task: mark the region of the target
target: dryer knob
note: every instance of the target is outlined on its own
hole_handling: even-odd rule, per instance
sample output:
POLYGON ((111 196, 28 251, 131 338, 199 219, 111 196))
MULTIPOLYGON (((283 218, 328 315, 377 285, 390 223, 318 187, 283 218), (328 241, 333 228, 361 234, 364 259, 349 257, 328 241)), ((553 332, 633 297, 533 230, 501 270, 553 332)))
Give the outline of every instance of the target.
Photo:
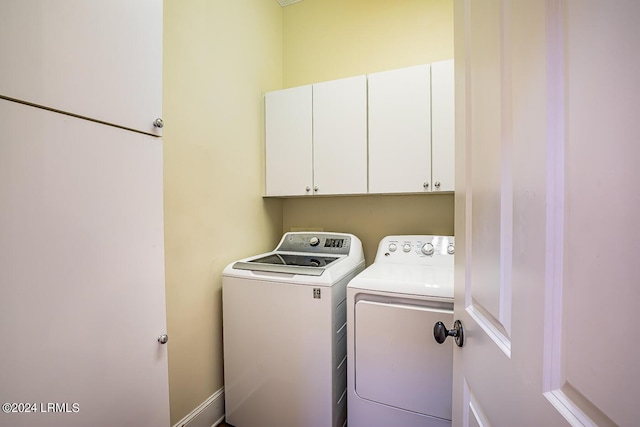
POLYGON ((411 250, 411 245, 409 243, 405 243, 403 246, 403 251, 406 252, 410 252, 411 250))
POLYGON ((309 242, 311 246, 317 246, 319 243, 319 239, 316 237, 312 237, 309 242))
POLYGON ((432 243, 426 243, 422 246, 421 250, 423 254, 428 255, 433 255, 434 251, 434 247, 432 243))
POLYGON ((388 248, 390 252, 395 252, 397 249, 397 245, 394 243, 390 243, 388 248))
POLYGON ((447 253, 453 255, 455 253, 455 249, 453 244, 449 244, 447 248, 447 253))

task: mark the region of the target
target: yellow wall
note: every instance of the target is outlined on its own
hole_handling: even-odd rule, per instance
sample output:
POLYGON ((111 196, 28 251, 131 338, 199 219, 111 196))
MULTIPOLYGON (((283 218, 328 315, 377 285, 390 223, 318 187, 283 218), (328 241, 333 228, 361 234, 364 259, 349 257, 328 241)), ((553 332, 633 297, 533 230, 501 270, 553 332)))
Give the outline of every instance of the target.
POLYGON ((262 92, 282 87, 282 10, 275 0, 212 1, 208 0, 164 0, 164 74, 165 224, 166 276, 171 421, 173 425, 223 386, 221 303, 221 271, 232 260, 273 249, 281 234, 282 209, 280 200, 263 200, 264 177, 262 92))
POLYGON ((453 0, 305 0, 284 8, 284 86, 289 87, 448 59, 453 58, 453 0))
POLYGON ((362 240, 366 261, 369 265, 375 256, 378 244, 383 236, 395 234, 430 234, 453 235, 454 206, 452 194, 440 194, 438 195, 384 195, 366 196, 289 199, 284 201, 283 225, 285 230, 298 229, 320 228, 326 231, 346 232, 354 234, 362 240))
POLYGON ((305 0, 282 9, 275 0, 249 0, 220 2, 211 0, 164 0, 164 66, 165 230, 166 274, 171 423, 176 423, 223 386, 221 303, 221 271, 229 261, 273 249, 283 231, 296 227, 318 227, 328 230, 351 232, 363 239, 368 263, 373 259, 379 239, 388 234, 428 233, 453 234, 453 195, 331 197, 307 199, 263 199, 264 183, 263 113, 262 93, 276 89, 446 59, 453 57, 453 35, 452 0, 305 0))
MULTIPOLYGON (((305 0, 284 8, 284 87, 289 87, 448 59, 453 58, 453 0, 305 0)), ((454 195, 428 195, 398 196, 371 196, 286 199, 283 205, 283 232, 295 228, 321 228, 327 231, 341 231, 355 233, 363 242, 367 263, 372 262, 380 238, 390 234, 454 234, 454 195)), ((401 170, 402 165, 392 165, 401 170)))

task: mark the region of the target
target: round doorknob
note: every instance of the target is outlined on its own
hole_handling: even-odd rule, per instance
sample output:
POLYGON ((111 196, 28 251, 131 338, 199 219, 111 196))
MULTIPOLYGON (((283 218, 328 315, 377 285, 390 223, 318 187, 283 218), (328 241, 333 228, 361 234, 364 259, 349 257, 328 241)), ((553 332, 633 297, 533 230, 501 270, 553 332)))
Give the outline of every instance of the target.
POLYGON ((160 118, 156 118, 153 123, 154 127, 159 128, 163 128, 164 124, 163 120, 160 118))
POLYGON ((168 336, 167 334, 163 334, 159 336, 158 337, 157 339, 160 344, 166 344, 168 341, 168 336))
POLYGON ((462 347, 464 343, 464 330, 462 324, 458 319, 454 323, 454 328, 448 330, 441 320, 435 323, 433 332, 435 340, 440 344, 444 343, 447 337, 451 336, 455 338, 456 345, 462 347))

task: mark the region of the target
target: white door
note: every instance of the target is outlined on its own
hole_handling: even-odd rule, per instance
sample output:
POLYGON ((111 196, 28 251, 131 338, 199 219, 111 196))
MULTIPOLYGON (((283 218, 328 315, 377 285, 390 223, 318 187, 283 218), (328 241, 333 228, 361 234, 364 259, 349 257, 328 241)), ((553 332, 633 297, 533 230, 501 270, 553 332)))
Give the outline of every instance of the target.
POLYGON ((153 427, 169 425, 167 349, 156 340, 165 330, 162 164, 162 142, 159 138, 96 123, 5 100, 0 100, 0 332, 0 426, 27 426, 142 426, 153 427))
POLYGON ((161 130, 152 124, 162 113, 162 28, 163 5, 161 0, 117 0, 103 1, 65 0, 0 0, 0 57, 3 61, 0 76, 0 96, 18 100, 159 136, 161 130))
POLYGON ((640 347, 636 335, 640 297, 638 258, 640 251, 640 145, 638 141, 638 111, 640 64, 640 3, 635 0, 604 2, 598 0, 562 1, 457 0, 455 4, 457 144, 456 209, 456 283, 455 318, 464 322, 466 345, 454 349, 454 397, 453 420, 454 426, 636 426, 640 417, 640 367, 640 347))
POLYGON ((365 75, 313 84, 313 158, 314 194, 320 195, 341 194, 363 194, 367 192, 367 81, 365 75))
POLYGON ((313 139, 312 104, 312 85, 297 87, 265 93, 266 183, 266 196, 276 196, 313 195, 313 139))
POLYGON ((431 64, 431 137, 432 171, 432 191, 454 191, 455 183, 455 119, 454 96, 454 60, 436 62, 431 64))
POLYGON ((379 193, 425 192, 431 190, 431 85, 429 64, 370 74, 368 78, 369 161, 369 193, 379 193))

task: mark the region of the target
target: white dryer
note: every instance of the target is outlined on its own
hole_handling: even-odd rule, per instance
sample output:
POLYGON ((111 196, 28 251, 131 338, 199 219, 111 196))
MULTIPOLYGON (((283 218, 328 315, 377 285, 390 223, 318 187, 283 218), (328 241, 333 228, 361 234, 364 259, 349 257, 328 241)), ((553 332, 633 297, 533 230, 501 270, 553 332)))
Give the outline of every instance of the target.
POLYGON ((346 422, 346 346, 346 286, 365 266, 361 242, 355 235, 340 233, 323 233, 291 232, 285 234, 274 251, 241 260, 228 265, 223 272, 223 323, 225 402, 226 422, 237 427, 342 427, 346 422))
POLYGON ((453 282, 454 238, 450 236, 413 235, 409 236, 387 236, 380 242, 374 263, 350 282, 347 289, 348 359, 348 427, 386 427, 390 426, 415 427, 447 427, 451 425, 452 376, 452 340, 439 345, 434 338, 434 325, 441 320, 446 326, 453 323, 453 282))

